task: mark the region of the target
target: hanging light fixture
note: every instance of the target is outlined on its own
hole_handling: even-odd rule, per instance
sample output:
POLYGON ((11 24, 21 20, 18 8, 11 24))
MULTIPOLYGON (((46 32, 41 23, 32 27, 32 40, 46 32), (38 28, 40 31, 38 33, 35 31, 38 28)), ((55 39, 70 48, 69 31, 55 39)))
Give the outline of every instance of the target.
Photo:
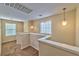
POLYGON ((67 25, 67 22, 65 16, 65 12, 66 8, 63 8, 64 14, 64 21, 63 19, 62 23, 63 26, 67 25))
POLYGON ((34 29, 34 26, 31 25, 30 28, 33 29, 34 29))
POLYGON ((32 20, 31 23, 30 29, 32 29, 33 31, 34 27, 34 22, 32 20))

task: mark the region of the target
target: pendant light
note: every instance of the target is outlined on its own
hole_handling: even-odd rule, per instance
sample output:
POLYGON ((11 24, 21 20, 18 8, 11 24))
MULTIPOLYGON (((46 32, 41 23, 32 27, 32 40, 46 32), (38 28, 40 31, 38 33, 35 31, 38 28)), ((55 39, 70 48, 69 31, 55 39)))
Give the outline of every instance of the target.
POLYGON ((34 27, 33 24, 34 26, 34 22, 33 21, 29 21, 31 22, 30 30, 31 28, 33 31, 34 27))
POLYGON ((65 26, 67 25, 67 22, 65 16, 65 12, 66 8, 63 8, 64 14, 64 20, 62 21, 62 25, 65 26))

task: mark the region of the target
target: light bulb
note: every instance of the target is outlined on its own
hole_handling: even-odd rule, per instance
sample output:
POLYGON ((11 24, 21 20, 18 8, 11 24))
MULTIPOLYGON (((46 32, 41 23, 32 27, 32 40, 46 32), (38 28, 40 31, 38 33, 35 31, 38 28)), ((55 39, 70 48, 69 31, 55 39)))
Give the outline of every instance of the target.
POLYGON ((30 28, 33 29, 35 27, 31 26, 30 28))
POLYGON ((67 21, 63 21, 62 24, 63 26, 67 25, 67 21))

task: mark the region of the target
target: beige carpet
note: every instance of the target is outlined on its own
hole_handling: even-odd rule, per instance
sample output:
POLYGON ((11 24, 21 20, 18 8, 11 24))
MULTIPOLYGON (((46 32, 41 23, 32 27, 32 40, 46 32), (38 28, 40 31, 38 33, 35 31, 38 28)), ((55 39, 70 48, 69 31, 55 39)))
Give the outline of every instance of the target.
POLYGON ((38 54, 39 54, 37 50, 30 46, 22 50, 21 50, 19 45, 16 45, 16 41, 11 42, 5 43, 2 45, 2 56, 38 56, 38 54))

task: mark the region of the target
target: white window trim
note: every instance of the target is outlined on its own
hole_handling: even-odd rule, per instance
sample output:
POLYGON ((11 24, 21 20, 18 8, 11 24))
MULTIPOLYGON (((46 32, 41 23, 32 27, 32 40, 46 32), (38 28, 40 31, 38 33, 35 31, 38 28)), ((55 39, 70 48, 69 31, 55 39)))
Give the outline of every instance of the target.
POLYGON ((40 25, 40 33, 47 34, 52 34, 52 24, 51 20, 47 20, 49 21, 41 22, 40 25), (41 31, 42 29, 41 30, 42 23, 48 23, 46 22, 50 22, 51 26, 50 24, 50 32, 48 33, 49 32, 45 33, 47 32, 43 32, 45 29, 42 31, 41 31))
POLYGON ((16 24, 14 23, 10 24, 12 23, 5 23, 5 36, 15 36, 16 34, 17 33, 13 34, 7 34, 7 27, 6 29, 7 25, 15 25, 15 32, 16 30, 16 24))

